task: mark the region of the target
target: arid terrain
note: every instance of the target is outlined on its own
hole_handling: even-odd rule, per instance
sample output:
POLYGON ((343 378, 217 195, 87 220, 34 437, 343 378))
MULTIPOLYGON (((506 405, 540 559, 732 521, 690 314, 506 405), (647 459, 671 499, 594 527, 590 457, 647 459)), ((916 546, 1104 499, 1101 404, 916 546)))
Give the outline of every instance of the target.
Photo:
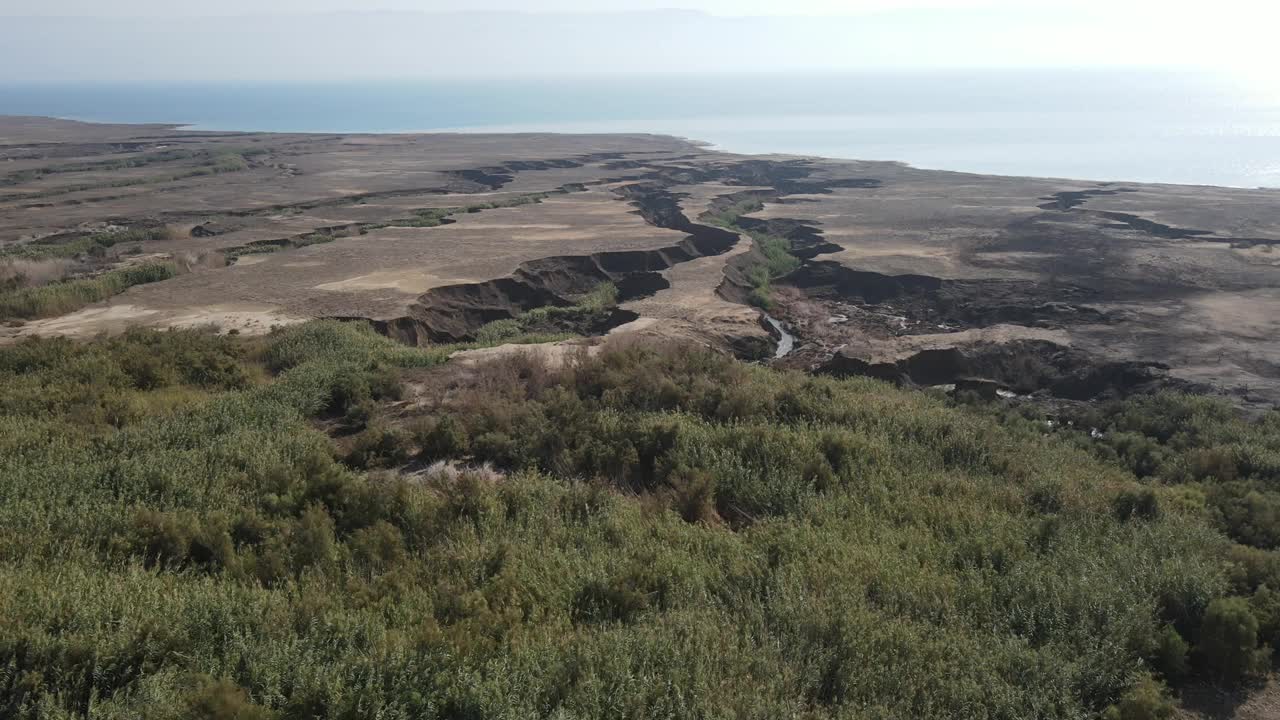
POLYGON ((772 358, 779 338, 760 306, 794 337, 794 349, 776 362, 790 367, 876 376, 914 385, 970 384, 973 388, 1083 400, 1157 387, 1195 387, 1263 407, 1280 401, 1280 191, 983 176, 916 169, 892 163, 726 154, 678 138, 643 135, 310 135, 192 132, 169 126, 116 126, 27 118, 0 118, 0 260, 16 285, 87 276, 160 258, 176 262, 182 272, 59 315, 9 320, 0 343, 35 334, 85 336, 140 326, 212 325, 248 334, 317 317, 366 318, 385 334, 415 345, 469 339, 484 325, 545 306, 566 306, 604 282, 617 286, 619 306, 602 332, 635 332, 695 339, 752 358, 772 358), (780 240, 795 262, 762 281, 763 244, 780 240), (56 250, 105 233, 133 239, 79 254, 56 250))
POLYGON ((0 117, 0 617, 0 717, 290 718, 657 717, 1253 719, 1277 716, 1280 624, 1280 191, 967 175, 888 163, 722 153, 689 140, 653 135, 324 135, 198 132, 165 125, 119 126, 0 117))

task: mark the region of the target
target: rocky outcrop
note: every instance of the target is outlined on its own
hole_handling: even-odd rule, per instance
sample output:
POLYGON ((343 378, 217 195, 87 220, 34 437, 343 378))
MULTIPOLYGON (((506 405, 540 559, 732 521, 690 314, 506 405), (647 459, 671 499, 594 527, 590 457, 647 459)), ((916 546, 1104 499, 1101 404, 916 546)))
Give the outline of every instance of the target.
POLYGON ((905 386, 953 385, 974 390, 985 396, 1004 390, 1023 395, 1037 394, 1071 400, 1100 400, 1169 389, 1190 390, 1192 385, 1169 375, 1167 366, 1157 363, 1129 361, 1101 361, 1080 350, 1045 341, 1016 340, 1004 343, 994 342, 942 345, 894 356, 877 355, 866 348, 845 348, 838 352, 818 371, 837 376, 868 376, 905 386))

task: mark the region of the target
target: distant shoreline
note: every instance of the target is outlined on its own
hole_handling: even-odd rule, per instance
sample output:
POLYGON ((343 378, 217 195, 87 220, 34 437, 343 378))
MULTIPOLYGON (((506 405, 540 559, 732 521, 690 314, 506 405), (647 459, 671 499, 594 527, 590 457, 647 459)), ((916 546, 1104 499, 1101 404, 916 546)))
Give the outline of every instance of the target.
POLYGON ((246 126, 232 128, 200 121, 168 121, 132 120, 120 122, 97 120, 85 115, 29 115, 0 113, 0 117, 40 120, 56 120, 92 125, 137 126, 194 133, 237 134, 360 135, 586 135, 649 136, 673 138, 697 147, 731 154, 804 157, 841 161, 891 163, 913 168, 972 175, 1048 179, 1082 182, 1104 182, 1213 187, 1266 191, 1280 191, 1280 136, 1275 137, 1277 153, 1273 184, 1186 179, 1156 179, 1117 173, 1059 173, 1014 167, 1006 168, 965 167, 963 162, 947 163, 910 158, 867 155, 851 152, 832 151, 742 146, 725 139, 707 139, 703 136, 659 129, 644 130, 629 123, 613 127, 590 123, 577 123, 521 126, 501 125, 454 126, 434 128, 343 130, 257 128, 246 126))

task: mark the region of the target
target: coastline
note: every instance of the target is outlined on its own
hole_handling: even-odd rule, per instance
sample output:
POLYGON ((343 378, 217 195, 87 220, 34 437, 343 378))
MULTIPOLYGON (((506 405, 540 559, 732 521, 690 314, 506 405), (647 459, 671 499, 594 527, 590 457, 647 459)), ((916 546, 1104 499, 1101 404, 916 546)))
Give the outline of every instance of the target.
POLYGON ((802 149, 739 147, 729 141, 709 139, 677 130, 647 129, 631 124, 609 126, 598 123, 571 123, 515 125, 484 125, 405 129, 333 130, 264 130, 246 126, 233 128, 195 121, 174 121, 110 122, 79 116, 37 115, 12 115, 0 112, 0 118, 24 118, 73 122, 88 125, 110 125, 144 127, 190 133, 304 135, 320 136, 343 135, 379 136, 456 135, 544 136, 551 135, 576 136, 587 135, 671 138, 704 150, 735 155, 802 158, 838 162, 859 162, 898 165, 905 168, 975 176, 1049 180, 1084 183, 1130 183, 1272 192, 1280 190, 1280 164, 1276 164, 1276 185, 1217 182, 1207 180, 1142 178, 1141 174, 1059 173, 1030 170, 1000 172, 987 169, 884 156, 874 152, 868 154, 810 151, 802 149))

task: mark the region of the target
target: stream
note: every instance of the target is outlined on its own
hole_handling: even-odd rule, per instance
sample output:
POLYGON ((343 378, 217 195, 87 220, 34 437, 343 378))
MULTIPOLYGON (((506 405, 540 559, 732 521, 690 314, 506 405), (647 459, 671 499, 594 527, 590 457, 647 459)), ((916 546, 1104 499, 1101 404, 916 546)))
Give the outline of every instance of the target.
POLYGON ((779 343, 775 355, 775 359, 779 359, 784 357, 790 353, 794 348, 795 340, 794 336, 787 332, 780 322, 767 314, 764 315, 765 320, 779 333, 780 337, 779 343))

